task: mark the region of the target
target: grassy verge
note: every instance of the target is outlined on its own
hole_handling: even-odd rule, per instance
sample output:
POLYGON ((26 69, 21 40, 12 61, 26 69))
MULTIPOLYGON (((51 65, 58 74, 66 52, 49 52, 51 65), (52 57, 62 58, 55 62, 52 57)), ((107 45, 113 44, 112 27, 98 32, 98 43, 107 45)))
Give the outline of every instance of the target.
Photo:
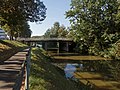
POLYGON ((9 58, 10 57, 17 52, 27 47, 27 46, 19 42, 15 41, 4 40, 0 40, 0 62, 2 62, 9 58))
POLYGON ((30 79, 30 90, 78 90, 76 86, 75 88, 75 84, 68 80, 59 73, 61 72, 57 72, 59 71, 49 62, 50 59, 46 56, 45 56, 44 52, 40 49, 33 49, 32 52, 31 68, 30 79))

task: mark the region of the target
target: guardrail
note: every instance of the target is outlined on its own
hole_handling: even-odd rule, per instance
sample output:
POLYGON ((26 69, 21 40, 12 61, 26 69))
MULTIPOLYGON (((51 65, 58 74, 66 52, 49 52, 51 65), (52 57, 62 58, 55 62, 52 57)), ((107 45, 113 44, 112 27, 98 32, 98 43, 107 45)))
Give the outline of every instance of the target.
POLYGON ((16 78, 15 84, 13 88, 13 90, 21 90, 22 84, 23 81, 24 83, 24 90, 29 90, 29 81, 30 69, 30 65, 31 51, 31 47, 28 51, 28 54, 26 54, 26 59, 22 64, 19 74, 17 76, 17 80, 16 78))
POLYGON ((31 52, 31 47, 27 55, 26 56, 27 60, 26 58, 26 80, 25 83, 26 81, 25 86, 26 90, 29 90, 29 81, 30 69, 30 64, 31 52))

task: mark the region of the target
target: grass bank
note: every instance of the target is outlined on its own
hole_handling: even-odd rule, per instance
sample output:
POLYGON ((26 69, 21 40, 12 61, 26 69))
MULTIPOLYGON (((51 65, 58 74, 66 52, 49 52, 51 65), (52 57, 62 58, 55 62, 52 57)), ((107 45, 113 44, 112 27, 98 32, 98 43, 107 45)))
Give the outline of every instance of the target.
POLYGON ((0 62, 2 62, 9 58, 10 57, 17 52, 27 47, 26 45, 16 41, 4 40, 0 40, 0 62))
POLYGON ((78 90, 74 83, 69 80, 68 80, 63 76, 58 71, 50 62, 50 61, 49 57, 45 56, 44 51, 43 51, 40 49, 33 49, 32 52, 31 66, 30 81, 30 90, 78 90))

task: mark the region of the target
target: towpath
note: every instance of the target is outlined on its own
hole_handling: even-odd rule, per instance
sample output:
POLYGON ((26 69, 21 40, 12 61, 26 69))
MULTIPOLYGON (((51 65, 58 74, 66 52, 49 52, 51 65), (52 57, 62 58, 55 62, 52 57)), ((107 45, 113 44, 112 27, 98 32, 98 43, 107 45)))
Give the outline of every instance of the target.
POLYGON ((22 51, 17 53, 7 60, 3 62, 5 63, 0 64, 0 90, 19 90, 19 88, 22 88, 20 85, 25 78, 22 77, 25 75, 25 65, 26 55, 28 54, 29 50, 30 49, 26 49, 22 51))

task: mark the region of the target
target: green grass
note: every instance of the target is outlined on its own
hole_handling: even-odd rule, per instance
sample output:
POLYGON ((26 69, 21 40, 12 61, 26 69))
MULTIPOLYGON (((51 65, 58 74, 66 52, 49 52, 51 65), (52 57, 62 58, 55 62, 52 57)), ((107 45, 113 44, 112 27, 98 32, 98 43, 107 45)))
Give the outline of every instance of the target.
POLYGON ((69 80, 68 80, 59 72, 58 71, 50 62, 50 58, 46 56, 45 57, 45 52, 40 49, 33 49, 32 52, 31 66, 30 81, 30 90, 78 90, 76 86, 75 88, 75 84, 69 80))
POLYGON ((0 40, 0 62, 2 62, 6 60, 14 54, 19 51, 27 47, 27 45, 21 43, 16 41, 4 40, 0 40))

